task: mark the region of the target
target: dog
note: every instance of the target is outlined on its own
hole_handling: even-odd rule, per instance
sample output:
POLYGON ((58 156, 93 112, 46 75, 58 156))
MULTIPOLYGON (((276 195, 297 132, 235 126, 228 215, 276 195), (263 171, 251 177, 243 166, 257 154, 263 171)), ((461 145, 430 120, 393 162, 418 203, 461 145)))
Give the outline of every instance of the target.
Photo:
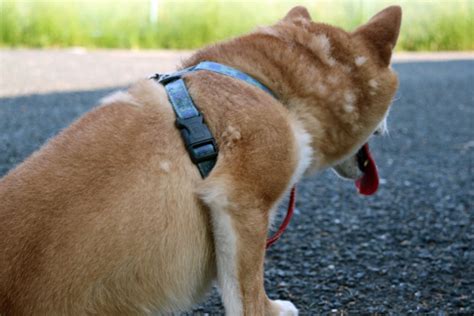
POLYGON ((282 197, 302 176, 331 167, 343 177, 354 179, 366 177, 360 159, 361 152, 365 163, 372 164, 366 144, 371 136, 384 130, 390 105, 398 86, 397 76, 390 67, 391 54, 398 37, 401 20, 401 8, 392 5, 352 32, 314 22, 305 7, 296 7, 273 26, 259 28, 247 35, 201 49, 182 63, 182 68, 195 65, 202 61, 214 61, 233 67, 252 76, 271 90, 277 98, 240 80, 207 71, 194 72, 184 77, 189 93, 203 114, 219 148, 217 163, 207 178, 202 178, 184 147, 179 130, 174 125, 176 118, 163 86, 152 80, 143 80, 102 100, 100 105, 79 119, 6 175, 0 182, 0 315, 101 315, 164 314, 189 308, 201 299, 216 278, 227 315, 297 315, 298 311, 290 301, 269 300, 264 289, 264 262, 266 238, 272 215, 282 197))

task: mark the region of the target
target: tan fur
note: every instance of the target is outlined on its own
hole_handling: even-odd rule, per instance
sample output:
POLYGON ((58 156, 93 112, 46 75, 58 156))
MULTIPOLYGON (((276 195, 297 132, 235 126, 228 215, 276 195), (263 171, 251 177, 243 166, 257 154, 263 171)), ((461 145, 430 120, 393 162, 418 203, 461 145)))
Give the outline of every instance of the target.
POLYGON ((227 256, 221 252, 219 224, 227 218, 235 235, 235 261, 238 295, 227 299, 236 301, 233 308, 246 315, 278 315, 283 312, 292 314, 286 303, 269 301, 263 287, 263 265, 270 212, 299 175, 295 175, 303 158, 294 131, 298 124, 311 135, 313 156, 311 170, 321 170, 349 157, 365 142, 384 118, 397 87, 397 78, 389 67, 390 53, 398 35, 401 13, 398 7, 389 7, 353 33, 311 21, 306 9, 298 6, 276 25, 233 40, 202 49, 185 62, 183 66, 193 65, 204 60, 216 61, 244 71, 268 86, 277 95, 278 101, 259 89, 229 77, 203 71, 186 75, 186 83, 195 102, 202 112, 219 146, 218 162, 209 177, 203 180, 189 158, 174 123, 175 117, 163 88, 151 80, 139 81, 126 92, 106 99, 104 104, 85 115, 0 180, 0 314, 13 315, 145 314, 188 308, 202 297, 217 274, 221 277, 227 275, 224 267, 215 265, 227 256))

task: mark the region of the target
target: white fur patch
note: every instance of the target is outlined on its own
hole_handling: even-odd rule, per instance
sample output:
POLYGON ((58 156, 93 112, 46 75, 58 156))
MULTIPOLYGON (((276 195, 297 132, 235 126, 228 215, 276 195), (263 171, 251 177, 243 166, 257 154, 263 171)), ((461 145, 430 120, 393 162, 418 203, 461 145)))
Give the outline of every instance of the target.
POLYGON ((376 130, 377 133, 381 135, 388 134, 388 123, 387 125, 388 110, 383 120, 381 121, 376 130))
POLYGON ((279 37, 280 34, 278 32, 275 28, 269 27, 259 27, 258 29, 257 27, 257 32, 269 35, 276 37, 279 37))
POLYGON ((140 105, 128 92, 122 91, 117 91, 102 98, 100 101, 101 104, 109 104, 113 103, 120 102, 131 104, 138 106, 140 105))
POLYGON ((290 188, 298 181, 299 181, 307 169, 309 168, 313 161, 313 150, 311 145, 312 141, 310 134, 306 131, 301 123, 295 119, 293 120, 291 125, 297 146, 298 154, 298 162, 290 183, 290 188))
POLYGON ((326 54, 329 55, 331 48, 330 42, 327 36, 323 34, 321 35, 317 35, 314 39, 315 44, 326 54))
POLYGON ((171 165, 170 161, 164 161, 160 162, 160 169, 166 173, 170 172, 171 166, 171 165))
POLYGON ((218 281, 221 292, 222 299, 227 315, 242 315, 243 311, 243 305, 241 300, 240 289, 238 278, 237 261, 236 257, 237 253, 237 236, 232 225, 232 220, 229 214, 225 213, 229 203, 228 198, 223 185, 217 186, 207 189, 201 193, 201 198, 210 208, 211 212, 216 252, 218 281))
POLYGON ((280 308, 279 316, 298 316, 298 311, 294 304, 289 301, 275 300, 276 301, 272 301, 280 308))
POLYGON ((325 35, 323 33, 312 38, 311 42, 309 44, 310 48, 315 51, 320 52, 320 56, 323 62, 330 66, 334 66, 336 63, 335 59, 330 55, 331 53, 331 46, 329 38, 325 35))
POLYGON ((350 91, 345 91, 344 94, 344 101, 343 108, 346 112, 350 113, 354 111, 355 109, 354 102, 355 104, 355 95, 350 91))
POLYGON ((227 146, 231 146, 233 142, 234 143, 241 139, 241 134, 239 130, 230 125, 229 125, 223 133, 222 136, 223 141, 227 146))
POLYGON ((376 95, 376 90, 378 87, 378 82, 374 79, 370 79, 372 80, 369 80, 368 84, 371 89, 369 93, 371 94, 369 95, 376 95))
POLYGON ((357 66, 361 66, 367 61, 367 57, 363 56, 357 56, 355 59, 355 63, 357 66))
POLYGON ((343 107, 346 112, 350 113, 354 111, 354 107, 353 104, 349 103, 344 103, 343 107))
POLYGON ((378 82, 374 79, 370 79, 368 83, 371 88, 376 89, 378 88, 378 82))

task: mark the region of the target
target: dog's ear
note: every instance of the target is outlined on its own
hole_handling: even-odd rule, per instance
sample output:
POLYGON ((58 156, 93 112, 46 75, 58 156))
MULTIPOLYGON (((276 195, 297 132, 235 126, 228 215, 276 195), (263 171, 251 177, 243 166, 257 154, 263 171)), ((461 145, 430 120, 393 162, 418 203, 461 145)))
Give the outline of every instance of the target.
POLYGON ((308 20, 311 20, 311 17, 307 9, 303 6, 296 6, 290 10, 284 18, 283 20, 286 21, 291 21, 296 19, 301 18, 308 20))
POLYGON ((396 44, 400 29, 402 14, 401 6, 390 6, 377 14, 373 17, 365 24, 356 29, 353 34, 362 36, 370 46, 369 47, 375 50, 381 61, 384 66, 388 66, 390 63, 392 51, 396 44))

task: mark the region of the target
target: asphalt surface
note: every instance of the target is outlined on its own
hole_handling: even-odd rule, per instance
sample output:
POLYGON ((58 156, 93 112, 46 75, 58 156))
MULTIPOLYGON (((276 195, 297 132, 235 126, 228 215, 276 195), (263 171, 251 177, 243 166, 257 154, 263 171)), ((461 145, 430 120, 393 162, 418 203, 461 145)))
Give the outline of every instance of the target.
MULTIPOLYGON (((391 314, 428 313, 437 315, 474 313, 474 211, 472 205, 474 198, 474 176, 473 169, 474 147, 474 61, 405 63, 393 66, 399 72, 401 84, 389 118, 390 135, 371 140, 372 151, 379 166, 382 184, 377 194, 370 197, 358 196, 352 183, 339 180, 329 171, 303 180, 298 186, 297 211, 289 228, 280 241, 267 252, 265 283, 270 298, 289 299, 299 308, 302 315, 309 315, 331 313, 335 314, 386 313, 391 314)), ((68 92, 6 97, 0 98, 0 176, 19 163, 48 139, 94 105, 97 100, 112 90, 105 89, 77 92, 68 92)), ((215 289, 202 305, 189 314, 209 313, 223 314, 223 309, 215 289)))

